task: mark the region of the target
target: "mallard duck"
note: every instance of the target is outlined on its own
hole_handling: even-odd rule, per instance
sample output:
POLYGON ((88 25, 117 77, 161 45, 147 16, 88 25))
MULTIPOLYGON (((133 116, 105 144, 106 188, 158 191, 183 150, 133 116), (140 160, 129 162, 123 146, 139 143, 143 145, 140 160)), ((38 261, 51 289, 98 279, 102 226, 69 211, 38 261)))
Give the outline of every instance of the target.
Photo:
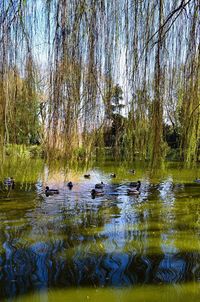
POLYGON ((15 185, 15 181, 14 181, 13 177, 9 177, 5 179, 4 180, 4 185, 10 189, 14 189, 15 185))
POLYGON ((91 191, 91 195, 94 196, 103 196, 104 195, 104 191, 101 189, 92 189, 91 191))
MULTIPOLYGON (((140 194, 139 190, 141 186, 141 182, 139 180, 136 184, 136 186, 134 185, 131 186, 133 187, 128 189, 128 194, 131 195, 139 195, 140 194)), ((130 184, 134 184, 136 183, 132 183, 130 184)))
POLYGON ((103 188, 105 185, 102 181, 101 183, 95 184, 95 189, 103 189, 103 188))
POLYGON ((129 173, 135 174, 135 170, 134 169, 130 169, 132 170, 129 170, 129 173))
POLYGON ((72 189, 73 185, 74 184, 70 181, 69 183, 68 181, 67 187, 68 185, 69 189, 72 189))
POLYGON ((59 190, 57 189, 50 189, 47 185, 45 189, 45 194, 48 195, 50 195, 59 194, 59 190))
POLYGON ((112 178, 116 178, 116 174, 115 173, 111 173, 110 176, 112 178))
POLYGON ((200 183, 200 179, 195 178, 197 179, 193 181, 197 183, 200 183))
POLYGON ((90 178, 91 175, 90 174, 86 174, 85 173, 84 178, 90 178))

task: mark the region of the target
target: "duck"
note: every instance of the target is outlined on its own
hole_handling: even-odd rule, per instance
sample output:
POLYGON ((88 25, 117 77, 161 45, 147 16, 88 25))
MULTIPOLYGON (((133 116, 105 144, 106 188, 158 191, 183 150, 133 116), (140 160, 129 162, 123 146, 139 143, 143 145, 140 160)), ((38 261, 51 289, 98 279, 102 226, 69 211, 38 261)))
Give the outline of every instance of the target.
POLYGON ((116 178, 116 174, 115 173, 111 173, 110 176, 112 178, 116 178))
POLYGON ((129 170, 129 173, 135 174, 135 170, 134 169, 130 169, 132 170, 129 170))
POLYGON ((88 178, 89 179, 91 175, 90 174, 86 174, 85 173, 84 178, 88 178))
POLYGON ((103 189, 103 188, 105 185, 101 180, 101 183, 95 184, 95 189, 103 189))
POLYGON ((50 195, 59 194, 59 190, 57 189, 50 189, 47 185, 45 189, 45 193, 48 197, 50 195))
POLYGON ((194 182, 199 183, 200 183, 200 179, 197 179, 197 177, 194 181, 194 182))
POLYGON ((73 184, 70 180, 70 183, 69 181, 67 185, 70 190, 72 189, 73 185, 73 184))
POLYGON ((140 190, 141 184, 141 183, 139 180, 136 184, 138 185, 134 186, 131 186, 134 188, 129 188, 128 191, 128 195, 139 195, 140 193, 139 188, 140 190))
POLYGON ((15 185, 15 181, 14 181, 13 177, 9 177, 5 179, 4 180, 4 185, 9 189, 14 189, 15 185))
POLYGON ((92 189, 91 192, 92 197, 99 196, 103 196, 104 195, 104 191, 101 189, 92 189))

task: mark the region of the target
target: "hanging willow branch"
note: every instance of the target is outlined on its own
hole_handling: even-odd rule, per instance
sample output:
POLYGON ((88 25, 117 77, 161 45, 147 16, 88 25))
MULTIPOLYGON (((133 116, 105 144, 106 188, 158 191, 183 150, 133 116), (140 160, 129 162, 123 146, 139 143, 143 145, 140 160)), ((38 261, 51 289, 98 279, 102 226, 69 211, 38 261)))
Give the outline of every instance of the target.
POLYGON ((181 149, 182 157, 189 162, 198 160, 199 140, 199 54, 199 0, 181 0, 175 2, 171 0, 147 0, 143 1, 129 0, 97 0, 47 0, 43 1, 19 0, 1 0, 0 5, 0 145, 4 146, 9 143, 31 143, 42 139, 46 153, 52 156, 63 156, 74 157, 81 150, 88 159, 96 147, 106 145, 112 148, 117 155, 133 159, 137 153, 140 158, 148 158, 153 163, 160 163, 165 156, 167 149, 164 132, 167 127, 172 127, 181 143, 176 147, 181 149), (32 121, 32 129, 28 120, 32 121), (173 110, 169 109, 173 103, 173 110))

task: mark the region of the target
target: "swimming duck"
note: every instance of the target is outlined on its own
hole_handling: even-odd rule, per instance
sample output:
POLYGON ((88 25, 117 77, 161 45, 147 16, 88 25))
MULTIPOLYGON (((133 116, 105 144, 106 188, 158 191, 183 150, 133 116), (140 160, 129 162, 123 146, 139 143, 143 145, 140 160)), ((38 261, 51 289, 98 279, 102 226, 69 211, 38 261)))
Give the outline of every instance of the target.
POLYGON ((129 173, 135 174, 135 170, 134 169, 130 169, 132 170, 129 170, 129 173))
POLYGON ((97 196, 103 196, 104 195, 104 191, 101 189, 92 189, 91 192, 92 197, 97 196))
POLYGON ((103 189, 103 188, 105 185, 101 180, 101 183, 95 184, 95 189, 103 189))
POLYGON ((115 173, 111 173, 110 176, 112 178, 116 178, 116 174, 115 173))
POLYGON ((4 180, 4 185, 9 189, 14 189, 15 185, 15 181, 14 181, 13 177, 9 177, 5 179, 4 180))
POLYGON ((70 181, 70 183, 69 181, 67 185, 71 191, 71 188, 72 190, 73 185, 74 184, 70 181))
POLYGON ((138 185, 134 186, 132 187, 134 188, 129 188, 128 190, 128 194, 131 195, 139 195, 140 194, 139 190, 141 185, 141 183, 139 180, 136 184, 138 185))
POLYGON ((45 189, 45 193, 48 197, 50 195, 59 194, 59 190, 57 189, 50 189, 47 185, 45 189))
POLYGON ((200 183, 200 179, 195 178, 197 179, 193 181, 197 183, 200 183))
POLYGON ((84 178, 90 178, 90 174, 86 174, 85 173, 84 178))

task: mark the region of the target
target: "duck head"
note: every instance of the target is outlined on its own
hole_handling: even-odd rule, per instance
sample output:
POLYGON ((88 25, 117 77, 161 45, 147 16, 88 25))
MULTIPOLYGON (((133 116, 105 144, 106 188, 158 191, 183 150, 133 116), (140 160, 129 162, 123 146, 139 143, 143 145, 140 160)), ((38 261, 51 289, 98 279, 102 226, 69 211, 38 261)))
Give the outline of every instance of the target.
POLYGON ((135 189, 139 190, 141 186, 141 182, 139 181, 137 181, 137 188, 135 189))
POLYGON ((69 183, 68 181, 67 187, 68 185, 69 189, 72 189, 73 185, 74 184, 70 181, 69 183))

